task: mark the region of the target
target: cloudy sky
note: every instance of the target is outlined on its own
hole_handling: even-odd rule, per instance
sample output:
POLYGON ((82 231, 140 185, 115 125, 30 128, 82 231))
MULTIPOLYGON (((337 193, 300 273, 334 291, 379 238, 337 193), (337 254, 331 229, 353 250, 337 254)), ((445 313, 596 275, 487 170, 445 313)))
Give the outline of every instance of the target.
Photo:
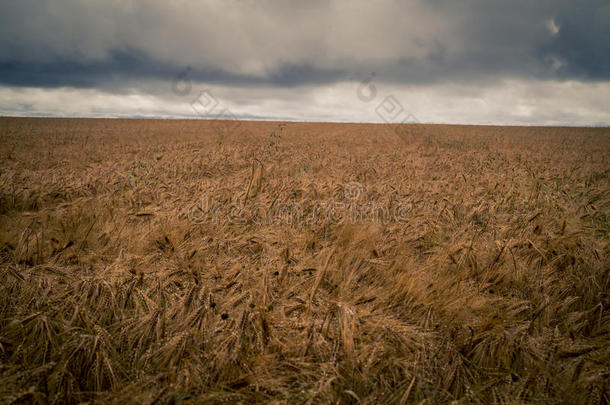
POLYGON ((0 2, 0 115, 51 116, 138 116, 307 120, 311 121, 424 122, 459 123, 610 125, 610 0, 462 0, 311 0, 305 1, 271 0, 4 0, 0 2))

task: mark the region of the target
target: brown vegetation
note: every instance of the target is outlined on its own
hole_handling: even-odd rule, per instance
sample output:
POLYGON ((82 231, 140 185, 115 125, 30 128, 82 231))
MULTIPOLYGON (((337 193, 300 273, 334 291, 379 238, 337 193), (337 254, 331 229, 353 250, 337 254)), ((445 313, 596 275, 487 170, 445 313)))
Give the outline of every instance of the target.
POLYGON ((397 128, 381 125, 187 121, 23 119, 0 119, 0 403, 72 403, 83 401, 130 403, 422 403, 608 403, 610 396, 610 258, 610 135, 608 129, 430 126, 397 128), (316 203, 372 204, 392 212, 400 205, 400 216, 380 220, 313 214, 316 203), (297 207, 315 220, 257 221, 253 214, 265 216, 280 207, 297 207), (211 213, 202 201, 210 196, 218 210, 211 213), (226 212, 238 210, 239 221, 229 220, 226 212), (255 210, 239 210, 244 203, 255 210))

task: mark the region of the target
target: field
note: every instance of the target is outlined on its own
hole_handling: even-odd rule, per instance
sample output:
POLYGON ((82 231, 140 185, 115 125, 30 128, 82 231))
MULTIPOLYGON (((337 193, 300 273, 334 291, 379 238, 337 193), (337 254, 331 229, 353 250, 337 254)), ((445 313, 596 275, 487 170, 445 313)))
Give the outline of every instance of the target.
POLYGON ((66 403, 89 402, 142 403, 364 403, 609 403, 610 395, 610 129, 289 123, 156 120, 33 119, 1 118, 0 133, 0 403, 66 403))

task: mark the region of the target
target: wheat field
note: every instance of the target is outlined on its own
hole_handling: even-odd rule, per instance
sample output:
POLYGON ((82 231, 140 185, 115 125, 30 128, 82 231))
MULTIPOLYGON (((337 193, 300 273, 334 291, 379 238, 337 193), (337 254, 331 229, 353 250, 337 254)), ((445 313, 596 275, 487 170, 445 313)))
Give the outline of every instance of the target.
POLYGON ((182 403, 394 404, 477 403, 610 403, 610 129, 579 128, 288 123, 185 120, 44 119, 1 118, 0 127, 0 403, 182 403))

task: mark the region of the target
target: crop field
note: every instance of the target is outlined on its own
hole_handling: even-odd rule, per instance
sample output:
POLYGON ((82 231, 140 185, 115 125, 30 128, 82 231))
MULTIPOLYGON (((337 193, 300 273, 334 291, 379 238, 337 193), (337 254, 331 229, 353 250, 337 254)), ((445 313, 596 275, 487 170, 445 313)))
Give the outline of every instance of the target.
POLYGON ((181 403, 397 404, 414 403, 610 403, 610 129, 586 128, 288 123, 234 121, 0 118, 0 403, 181 403))

